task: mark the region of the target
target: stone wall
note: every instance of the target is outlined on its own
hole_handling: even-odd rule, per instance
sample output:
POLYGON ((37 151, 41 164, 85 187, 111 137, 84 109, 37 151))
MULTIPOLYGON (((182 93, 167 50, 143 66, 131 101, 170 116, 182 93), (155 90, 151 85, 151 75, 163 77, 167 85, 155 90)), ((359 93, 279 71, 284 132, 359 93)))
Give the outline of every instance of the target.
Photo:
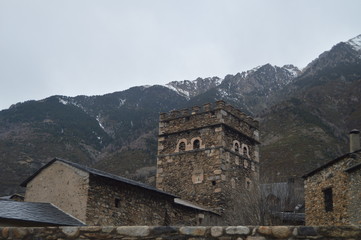
POLYGON ((244 156, 233 151, 222 149, 222 167, 221 165, 223 183, 222 188, 222 192, 224 192, 227 200, 225 202, 226 206, 223 214, 226 221, 226 225, 235 224, 252 224, 256 225, 260 223, 260 203, 259 174, 258 170, 259 170, 258 162, 255 162, 244 156))
MULTIPOLYGON (((356 210, 352 208, 348 209, 350 198, 355 194, 349 190, 354 188, 353 184, 350 180, 349 175, 345 170, 355 164, 358 160, 347 155, 342 157, 328 166, 307 177, 305 181, 305 203, 306 225, 342 225, 354 223, 350 218, 356 210), (332 210, 327 210, 325 204, 325 195, 324 191, 327 189, 332 189, 332 210)), ((358 197, 357 198, 358 206, 360 202, 358 197)), ((360 181, 357 185, 360 186, 360 181)))
POLYGON ((58 161, 56 161, 50 166, 44 169, 34 178, 27 184, 25 197, 25 201, 32 202, 48 202, 53 204, 68 213, 84 222, 86 221, 86 207, 88 196, 88 187, 89 175, 88 173, 58 161))
POLYGON ((158 188, 177 195, 184 199, 201 205, 207 208, 210 208, 216 211, 219 206, 223 198, 221 190, 222 182, 220 155, 220 148, 215 149, 199 150, 190 151, 186 153, 181 153, 170 156, 158 157, 157 189, 158 188), (164 172, 159 173, 160 170, 164 172))
POLYGON ((185 109, 172 111, 171 113, 163 113, 160 115, 159 128, 159 134, 161 135, 184 131, 191 129, 201 128, 206 125, 210 126, 221 123, 228 125, 250 137, 259 140, 259 134, 258 130, 259 124, 257 121, 230 105, 225 105, 224 101, 218 101, 214 107, 209 103, 204 105, 203 108, 196 106, 191 109, 185 109))
POLYGON ((277 226, 267 227, 261 226, 257 227, 239 226, 233 226, 223 227, 219 226, 199 227, 172 227, 166 226, 162 227, 136 226, 122 226, 116 227, 112 226, 100 227, 88 226, 90 227, 55 227, 23 228, 0 227, 0 239, 5 240, 10 239, 14 240, 21 239, 35 239, 39 240, 52 239, 61 239, 65 240, 72 239, 85 239, 89 240, 96 239, 125 239, 130 240, 143 239, 170 240, 168 239, 191 240, 199 239, 240 240, 261 240, 282 239, 286 240, 303 239, 308 239, 329 240, 333 239, 342 240, 354 240, 361 239, 361 229, 358 227, 345 226, 341 227, 331 227, 324 226, 320 227, 290 226, 277 226))
POLYGON ((89 196, 87 208, 87 224, 92 225, 170 225, 177 225, 181 224, 194 225, 200 224, 200 216, 208 219, 208 216, 202 212, 174 203, 174 197, 127 184, 91 175, 90 179, 89 196))
POLYGON ((360 225, 361 223, 361 208, 360 204, 361 196, 361 176, 360 169, 356 170, 358 171, 354 171, 350 173, 349 172, 350 179, 350 183, 351 183, 347 198, 349 201, 347 207, 348 212, 353 214, 350 214, 350 220, 353 224, 360 225))

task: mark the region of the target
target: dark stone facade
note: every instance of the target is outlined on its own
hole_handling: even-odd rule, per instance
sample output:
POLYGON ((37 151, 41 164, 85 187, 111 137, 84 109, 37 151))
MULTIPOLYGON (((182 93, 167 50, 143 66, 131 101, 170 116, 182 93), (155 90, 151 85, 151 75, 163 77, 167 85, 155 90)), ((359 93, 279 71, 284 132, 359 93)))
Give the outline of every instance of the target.
POLYGON ((304 176, 305 180, 305 203, 306 225, 338 225, 361 224, 361 207, 360 203, 361 195, 361 165, 361 149, 352 153, 346 154, 334 160, 304 176))
POLYGON ((195 107, 179 111, 174 111, 169 114, 160 114, 157 168, 157 188, 179 196, 183 199, 199 204, 220 214, 224 224, 257 224, 259 220, 259 153, 257 144, 259 139, 258 122, 231 106, 227 105, 222 101, 218 101, 214 107, 210 104, 205 104, 203 108, 195 107))
POLYGON ((208 218, 207 213, 177 204, 174 201, 174 197, 127 184, 119 182, 113 180, 91 175, 90 178, 87 207, 87 219, 86 224, 91 225, 113 226, 126 225, 198 225, 202 223, 204 217, 208 218))
POLYGON ((24 185, 28 186, 26 195, 32 202, 46 202, 51 203, 61 209, 67 209, 66 213, 75 217, 87 225, 100 225, 105 226, 114 225, 171 225, 175 226, 180 225, 204 225, 217 222, 219 215, 181 199, 174 195, 165 192, 144 184, 94 169, 61 159, 54 159, 25 181, 24 185))

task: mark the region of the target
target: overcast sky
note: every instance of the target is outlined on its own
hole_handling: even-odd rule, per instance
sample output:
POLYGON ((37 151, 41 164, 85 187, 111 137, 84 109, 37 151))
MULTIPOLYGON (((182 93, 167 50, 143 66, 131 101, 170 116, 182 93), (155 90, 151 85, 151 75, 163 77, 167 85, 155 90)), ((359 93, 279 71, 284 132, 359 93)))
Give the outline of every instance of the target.
POLYGON ((244 1, 240 0, 107 0, 100 1, 88 0, 0 0, 0 109, 8 108, 12 104, 32 99, 38 100, 53 95, 98 95, 127 89, 132 86, 162 84, 177 80, 193 80, 199 77, 218 76, 222 78, 227 74, 235 74, 268 63, 279 66, 292 63, 301 69, 320 54, 339 42, 348 40, 361 34, 361 0, 265 0, 261 1, 255 0, 244 1))

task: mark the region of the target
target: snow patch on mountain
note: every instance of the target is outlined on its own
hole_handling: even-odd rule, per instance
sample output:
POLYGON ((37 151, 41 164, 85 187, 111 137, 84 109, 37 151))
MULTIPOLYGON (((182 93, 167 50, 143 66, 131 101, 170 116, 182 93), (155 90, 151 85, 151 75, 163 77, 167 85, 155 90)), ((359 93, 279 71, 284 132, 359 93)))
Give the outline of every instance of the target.
POLYGON ((188 101, 190 98, 190 93, 188 91, 178 88, 174 86, 169 83, 165 85, 163 85, 163 86, 168 88, 178 93, 179 95, 184 96, 187 98, 188 101))
POLYGON ((196 78, 198 79, 192 81, 188 80, 178 81, 173 81, 164 85, 163 86, 168 88, 176 92, 180 95, 184 97, 188 100, 193 97, 205 92, 212 88, 219 86, 222 82, 224 80, 217 77, 209 77, 207 78, 196 78))
MULTIPOLYGON (((70 104, 79 108, 85 112, 86 112, 86 109, 80 104, 74 101, 76 100, 72 99, 71 99, 67 97, 64 97, 70 99, 68 100, 61 97, 58 97, 59 104, 60 103, 65 105, 69 105, 70 104)), ((88 98, 87 96, 84 97, 88 98)))
POLYGON ((351 39, 347 42, 346 43, 350 45, 353 49, 357 51, 361 51, 361 34, 356 37, 351 39))
POLYGON ((69 104, 69 102, 61 98, 58 98, 59 102, 65 105, 69 104))
POLYGON ((125 104, 126 100, 127 99, 119 99, 119 107, 123 106, 125 104))
POLYGON ((302 72, 296 67, 292 65, 285 65, 281 68, 284 69, 289 72, 290 75, 295 78, 296 77, 302 72))
POLYGON ((96 116, 96 119, 100 127, 104 130, 105 130, 105 129, 100 120, 100 116, 98 116, 100 115, 96 116))
POLYGON ((241 73, 241 75, 244 79, 245 78, 251 74, 255 72, 261 68, 261 66, 258 66, 250 70, 248 70, 246 71, 241 73))

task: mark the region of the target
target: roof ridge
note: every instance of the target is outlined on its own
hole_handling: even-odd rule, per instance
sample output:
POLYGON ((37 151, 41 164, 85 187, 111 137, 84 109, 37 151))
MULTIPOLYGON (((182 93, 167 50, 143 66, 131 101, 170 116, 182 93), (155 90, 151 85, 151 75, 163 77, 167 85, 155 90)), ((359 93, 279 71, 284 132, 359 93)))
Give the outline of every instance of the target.
POLYGON ((56 161, 58 161, 62 162, 71 166, 89 173, 95 175, 115 180, 121 182, 129 184, 134 186, 143 188, 151 191, 155 191, 162 194, 166 195, 170 197, 177 198, 178 196, 172 194, 158 189, 152 186, 133 180, 120 176, 103 171, 76 163, 60 158, 56 157, 50 161, 42 167, 39 169, 32 175, 19 185, 23 187, 24 187, 37 175, 44 169, 51 165, 52 164, 56 161))

